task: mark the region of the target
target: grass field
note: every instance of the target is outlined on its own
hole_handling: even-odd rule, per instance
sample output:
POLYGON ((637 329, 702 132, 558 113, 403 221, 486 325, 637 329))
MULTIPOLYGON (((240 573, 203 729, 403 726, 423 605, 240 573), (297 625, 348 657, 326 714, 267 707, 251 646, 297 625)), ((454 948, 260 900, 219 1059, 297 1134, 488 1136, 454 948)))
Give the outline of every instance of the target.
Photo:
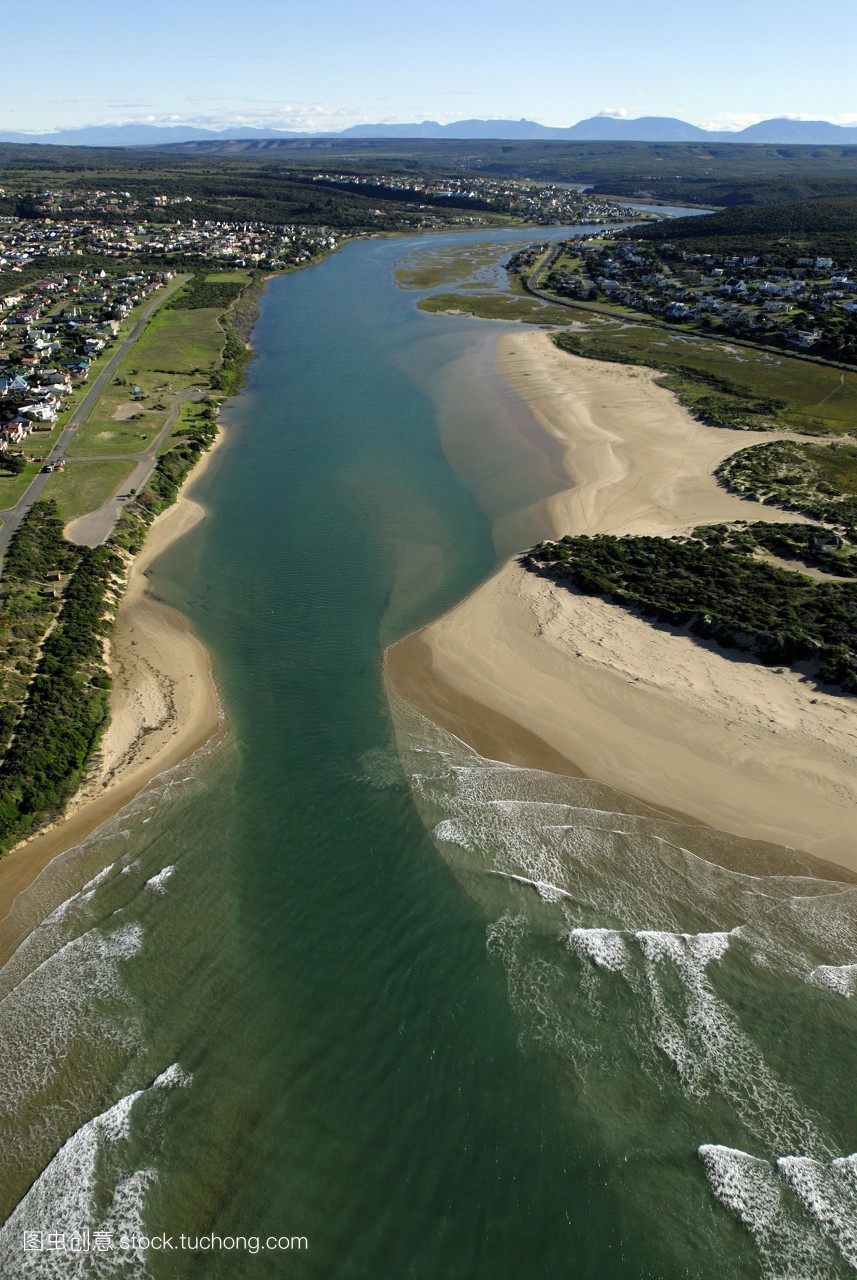
MULTIPOLYGON (((79 430, 68 451, 70 457, 114 456, 139 453, 148 447, 165 424, 176 393, 207 384, 212 372, 218 368, 225 335, 219 322, 220 308, 177 310, 166 308, 155 315, 121 367, 114 381, 103 393, 88 420, 79 430), (135 387, 141 388, 137 396, 131 395, 135 387)), ((224 278, 232 278, 234 273, 223 273, 224 278)))
POLYGON ((39 472, 41 464, 32 463, 18 476, 14 476, 7 472, 0 470, 0 510, 6 510, 14 506, 24 494, 32 481, 39 472))
POLYGON ((246 272, 224 270, 208 273, 204 278, 206 283, 214 283, 224 281, 232 282, 243 286, 252 282, 252 276, 246 272))
POLYGON ((639 324, 602 321, 575 335, 574 350, 592 358, 642 364, 661 370, 670 375, 669 384, 693 410, 695 400, 708 392, 704 384, 693 385, 693 374, 711 375, 740 385, 749 397, 784 401, 784 405, 768 416, 773 425, 810 434, 836 434, 850 431, 857 420, 857 373, 769 352, 639 324))
POLYGON ((223 331, 218 322, 220 308, 200 308, 192 310, 179 310, 165 309, 155 315, 136 345, 128 360, 128 376, 134 376, 142 386, 141 378, 147 374, 164 373, 189 379, 187 386, 194 385, 192 380, 195 375, 206 376, 217 368, 224 339, 223 331))
POLYGON ((44 490, 44 498, 52 498, 56 501, 61 518, 66 522, 96 510, 113 496, 134 469, 135 462, 116 459, 93 461, 76 461, 67 465, 64 471, 53 473, 44 490))

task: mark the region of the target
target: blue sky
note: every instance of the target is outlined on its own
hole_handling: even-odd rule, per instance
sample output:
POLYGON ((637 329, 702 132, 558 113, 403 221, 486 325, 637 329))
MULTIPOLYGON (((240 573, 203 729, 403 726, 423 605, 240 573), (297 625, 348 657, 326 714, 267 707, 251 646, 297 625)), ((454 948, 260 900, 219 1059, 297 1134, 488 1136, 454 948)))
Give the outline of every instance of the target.
POLYGON ((718 0, 706 7, 684 0, 562 0, 553 8, 510 0, 444 0, 281 0, 147 0, 146 6, 96 0, 72 7, 68 0, 40 0, 39 6, 10 6, 4 18, 5 47, 19 51, 21 70, 0 104, 0 130, 33 130, 149 119, 214 126, 241 124, 312 130, 338 129, 359 122, 525 117, 552 125, 566 125, 599 112, 627 115, 672 115, 710 127, 736 127, 779 114, 857 124, 857 0, 718 0))

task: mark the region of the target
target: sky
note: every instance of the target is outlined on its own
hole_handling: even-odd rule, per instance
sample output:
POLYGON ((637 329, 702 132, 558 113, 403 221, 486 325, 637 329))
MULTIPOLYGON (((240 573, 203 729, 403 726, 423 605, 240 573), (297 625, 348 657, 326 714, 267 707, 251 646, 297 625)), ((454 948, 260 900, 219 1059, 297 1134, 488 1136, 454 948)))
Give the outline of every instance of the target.
POLYGON ((40 131, 94 124, 139 122, 191 124, 214 128, 242 125, 327 132, 362 123, 525 117, 555 127, 597 114, 675 116, 707 128, 736 128, 777 115, 857 124, 857 0, 718 0, 704 7, 687 0, 563 0, 553 8, 507 0, 204 0, 146 0, 145 7, 108 0, 40 0, 39 6, 11 5, 4 16, 4 47, 20 51, 20 71, 0 104, 0 130, 40 131))

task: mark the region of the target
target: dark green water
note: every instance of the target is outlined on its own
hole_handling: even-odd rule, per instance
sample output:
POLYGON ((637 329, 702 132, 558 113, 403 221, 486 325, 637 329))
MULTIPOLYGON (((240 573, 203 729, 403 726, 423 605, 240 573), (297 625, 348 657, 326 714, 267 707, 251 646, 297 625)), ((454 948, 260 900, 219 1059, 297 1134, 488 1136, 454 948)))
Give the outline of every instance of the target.
POLYGON ((496 523, 550 490, 550 469, 520 468, 513 502, 514 450, 497 419, 519 411, 497 386, 466 392, 461 353, 477 364, 496 326, 420 314, 391 274, 413 241, 355 243, 315 269, 274 281, 265 298, 246 390, 227 410, 228 439, 199 488, 210 518, 158 563, 158 590, 186 612, 211 650, 232 736, 228 745, 181 766, 38 882, 23 904, 34 930, 0 975, 0 1133, 4 1152, 0 1276, 309 1277, 375 1280, 846 1276, 856 1269, 857 1122, 852 1091, 857 902, 852 886, 812 878, 801 860, 667 821, 597 785, 490 765, 386 697, 381 680, 381 645, 440 613, 493 568, 496 523), (104 1230, 113 1251, 58 1254, 22 1248, 23 1230, 70 1230, 104 1230), (251 1238, 248 1246, 164 1252, 120 1243, 130 1233, 251 1238), (492 458, 456 476, 439 445, 438 414, 476 455, 483 430, 492 458), (252 1250, 268 1237, 306 1237, 308 1247, 252 1250))

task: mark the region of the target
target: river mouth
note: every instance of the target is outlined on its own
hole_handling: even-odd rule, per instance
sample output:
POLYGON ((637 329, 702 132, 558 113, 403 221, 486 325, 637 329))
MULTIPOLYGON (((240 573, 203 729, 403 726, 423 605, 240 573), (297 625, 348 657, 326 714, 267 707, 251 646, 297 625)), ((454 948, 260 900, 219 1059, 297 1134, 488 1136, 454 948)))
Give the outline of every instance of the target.
MULTIPOLYGON (((23 1229, 88 1230, 308 1240, 287 1262, 295 1276, 531 1277, 720 1274, 796 1274, 813 1247, 824 1276, 847 1274, 848 1239, 818 1225, 847 1192, 857 1136, 845 1090, 853 1031, 850 967, 856 943, 851 886, 731 868, 720 837, 617 802, 588 782, 492 765, 405 709, 390 711, 380 675, 382 646, 439 615, 490 573, 524 528, 494 533, 513 496, 514 422, 497 430, 493 475, 450 417, 441 441, 436 404, 470 424, 480 396, 465 393, 467 360, 478 364, 493 326, 421 314, 392 276, 410 243, 354 243, 317 268, 274 281, 263 301, 246 391, 228 409, 227 440, 199 489, 209 518, 157 564, 157 593, 184 611, 210 650, 232 733, 229 743, 154 787, 80 855, 79 869, 43 900, 27 942, 3 972, 2 1142, 15 1155, 2 1176, 3 1266, 19 1274, 23 1229)), ((282 1275, 283 1257, 261 1263, 248 1246, 164 1256, 150 1249, 128 1263, 151 1277, 282 1275)), ((544 458, 526 476, 527 510, 556 482, 544 458)), ((67 1274, 99 1275, 91 1253, 67 1274)))

